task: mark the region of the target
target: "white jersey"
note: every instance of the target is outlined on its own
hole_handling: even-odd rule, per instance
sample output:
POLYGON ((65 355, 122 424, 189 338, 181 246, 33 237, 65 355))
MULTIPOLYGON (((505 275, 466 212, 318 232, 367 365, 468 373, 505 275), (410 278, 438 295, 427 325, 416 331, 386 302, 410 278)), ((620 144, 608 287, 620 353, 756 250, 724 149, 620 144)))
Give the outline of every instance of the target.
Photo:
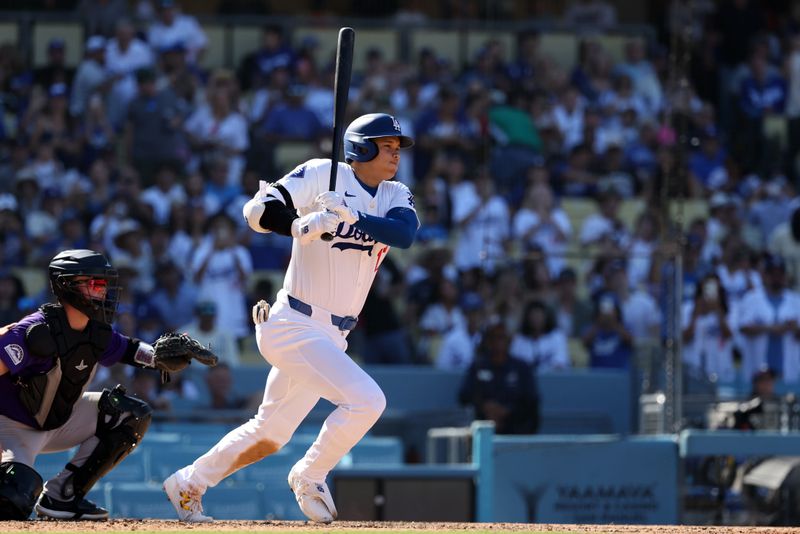
MULTIPOLYGON (((304 302, 340 316, 358 316, 378 270, 390 247, 362 231, 341 221, 332 242, 316 240, 302 247, 295 238, 290 262, 282 288, 290 295, 304 302)), ((338 162, 336 191, 341 194, 349 207, 372 216, 383 217, 394 208, 407 208, 415 211, 413 196, 408 187, 397 181, 380 182, 374 197, 358 180, 349 164, 338 162)), ((328 191, 331 159, 312 159, 300 165, 278 181, 290 194, 292 201, 300 216, 322 209, 313 202, 319 194, 328 191)), ((271 187, 269 193, 283 202, 283 194, 271 187)))

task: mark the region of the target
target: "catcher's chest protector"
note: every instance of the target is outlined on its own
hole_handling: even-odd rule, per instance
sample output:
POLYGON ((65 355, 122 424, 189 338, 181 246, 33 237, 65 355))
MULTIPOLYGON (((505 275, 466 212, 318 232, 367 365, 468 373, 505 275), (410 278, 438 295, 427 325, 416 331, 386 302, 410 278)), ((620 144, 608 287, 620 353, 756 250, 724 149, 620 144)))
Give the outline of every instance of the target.
POLYGON ((32 331, 39 335, 51 335, 55 343, 56 351, 53 367, 46 373, 17 380, 21 387, 20 399, 43 430, 48 430, 60 427, 70 418, 74 405, 80 397, 94 374, 96 364, 110 343, 112 332, 111 327, 103 323, 92 320, 84 331, 80 332, 70 329, 66 314, 60 305, 46 305, 42 308, 47 326, 47 332, 40 328, 32 331))

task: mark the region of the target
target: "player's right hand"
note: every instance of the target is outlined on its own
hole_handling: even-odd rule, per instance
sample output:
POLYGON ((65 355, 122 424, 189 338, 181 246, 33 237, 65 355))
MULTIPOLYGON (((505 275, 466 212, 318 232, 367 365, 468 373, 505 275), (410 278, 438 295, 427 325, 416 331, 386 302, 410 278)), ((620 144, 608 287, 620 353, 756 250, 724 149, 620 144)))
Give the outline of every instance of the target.
POLYGON ((256 326, 267 321, 269 313, 270 307, 266 301, 262 299, 255 304, 252 309, 252 317, 253 321, 256 326))
POLYGON ((319 240, 323 233, 328 233, 335 234, 337 228, 340 223, 340 218, 336 213, 325 211, 316 211, 308 214, 293 221, 292 226, 292 236, 298 239, 301 245, 306 245, 315 240, 319 240))

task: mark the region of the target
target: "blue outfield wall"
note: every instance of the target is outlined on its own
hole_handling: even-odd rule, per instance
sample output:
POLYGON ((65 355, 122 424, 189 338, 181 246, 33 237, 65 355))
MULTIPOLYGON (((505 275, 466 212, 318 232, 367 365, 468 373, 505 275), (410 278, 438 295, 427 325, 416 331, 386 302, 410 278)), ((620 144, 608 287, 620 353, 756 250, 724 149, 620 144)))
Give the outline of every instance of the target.
POLYGON ((597 524, 676 524, 679 519, 679 446, 672 437, 624 438, 612 436, 493 436, 477 423, 472 429, 475 437, 473 450, 477 480, 477 521, 540 523, 597 524))

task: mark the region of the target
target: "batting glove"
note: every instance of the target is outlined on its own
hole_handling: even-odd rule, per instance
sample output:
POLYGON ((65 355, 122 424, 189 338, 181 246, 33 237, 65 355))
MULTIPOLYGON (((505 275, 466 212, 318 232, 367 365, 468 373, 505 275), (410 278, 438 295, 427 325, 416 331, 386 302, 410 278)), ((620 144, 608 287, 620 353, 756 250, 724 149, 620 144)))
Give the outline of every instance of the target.
POLYGON ((330 191, 319 194, 315 200, 322 208, 335 213, 345 222, 350 225, 355 224, 359 219, 359 215, 357 211, 349 207, 344 199, 338 192, 333 191, 330 191))
POLYGON ((320 211, 310 213, 293 221, 291 229, 292 236, 298 239, 301 245, 306 245, 315 240, 319 239, 323 233, 329 233, 334 234, 340 222, 339 216, 336 213, 328 211, 320 211))
POLYGON ((314 201, 323 209, 332 211, 339 206, 346 206, 346 203, 343 197, 336 191, 328 191, 318 195, 314 201))
POLYGON ((262 299, 253 306, 252 311, 252 317, 253 321, 256 326, 267 321, 269 313, 270 307, 268 303, 262 299))

